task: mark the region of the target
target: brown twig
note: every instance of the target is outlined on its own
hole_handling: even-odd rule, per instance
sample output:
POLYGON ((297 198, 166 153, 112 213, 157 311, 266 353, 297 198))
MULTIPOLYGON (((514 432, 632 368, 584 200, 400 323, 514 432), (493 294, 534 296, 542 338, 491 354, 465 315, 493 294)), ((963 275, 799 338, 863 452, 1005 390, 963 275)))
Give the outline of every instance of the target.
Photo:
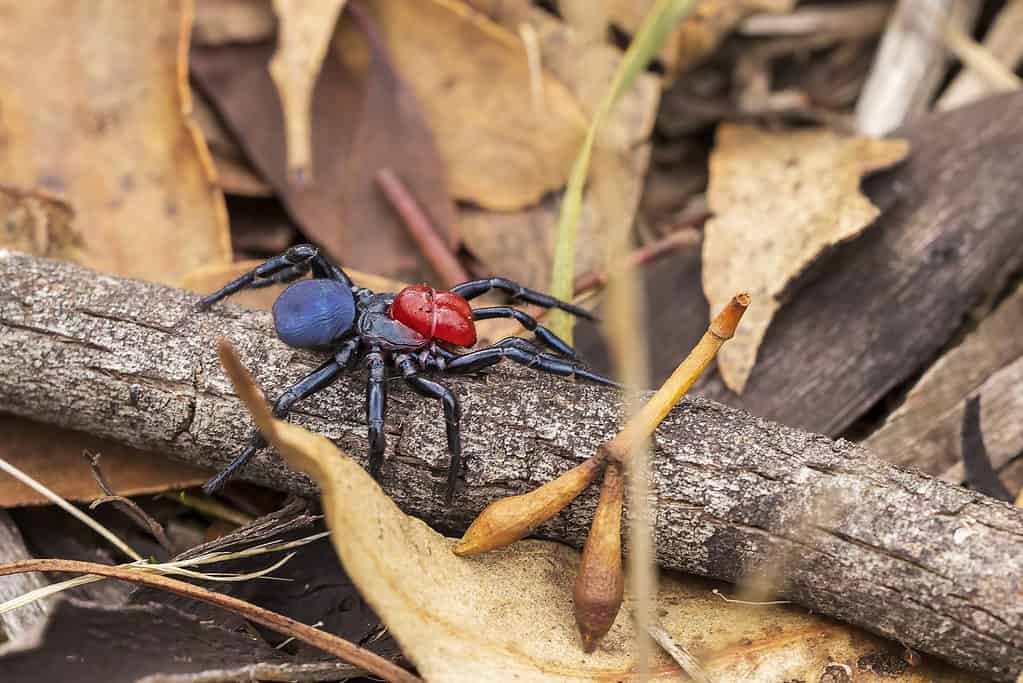
POLYGON ((173 554, 175 550, 162 525, 129 498, 116 494, 99 465, 101 454, 84 450, 83 455, 89 463, 92 474, 98 486, 106 495, 90 503, 90 509, 94 509, 99 506, 107 503, 111 503, 136 523, 140 527, 150 533, 159 544, 169 553, 173 554))
MULTIPOLYGON (((699 244, 702 237, 702 232, 692 225, 688 224, 672 232, 660 239, 638 248, 629 253, 625 258, 622 265, 628 269, 639 267, 679 248, 695 246, 699 244)), ((576 278, 574 285, 574 289, 577 296, 590 290, 606 285, 609 279, 609 273, 605 270, 595 270, 583 274, 576 278)), ((706 218, 705 214, 701 220, 706 218)))
POLYGON ((471 279, 468 273, 455 256, 404 184, 391 168, 383 168, 376 173, 376 182, 394 209, 401 218, 409 234, 417 244, 433 270, 438 274, 445 285, 450 286, 471 279))
POLYGON ((392 683, 423 683, 422 679, 401 668, 392 662, 347 640, 274 612, 262 608, 234 597, 212 591, 178 580, 129 568, 105 565, 96 563, 57 559, 32 559, 0 565, 0 576, 30 572, 50 571, 100 575, 158 589, 211 604, 239 614, 247 619, 285 635, 290 636, 338 657, 392 683))

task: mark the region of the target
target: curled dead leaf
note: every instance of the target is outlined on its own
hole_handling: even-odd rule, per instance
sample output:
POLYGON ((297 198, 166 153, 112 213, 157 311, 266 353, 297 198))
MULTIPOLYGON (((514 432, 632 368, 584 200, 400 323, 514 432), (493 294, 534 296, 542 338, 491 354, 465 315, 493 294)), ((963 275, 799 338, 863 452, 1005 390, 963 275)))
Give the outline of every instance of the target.
POLYGON ((299 185, 312 181, 311 137, 311 113, 312 93, 337 22, 346 0, 272 0, 279 24, 277 49, 269 64, 269 70, 279 95, 284 117, 289 172, 293 182, 299 185))
POLYGON ((737 290, 748 290, 756 302, 733 340, 720 354, 719 367, 725 384, 740 394, 753 368, 759 346, 789 284, 824 251, 854 237, 871 224, 880 211, 859 191, 862 176, 894 165, 905 158, 910 148, 905 140, 840 137, 827 130, 804 130, 775 133, 744 125, 722 124, 718 129, 716 146, 710 159, 709 208, 715 216, 706 223, 703 247, 703 286, 712 311, 723 305, 737 290))

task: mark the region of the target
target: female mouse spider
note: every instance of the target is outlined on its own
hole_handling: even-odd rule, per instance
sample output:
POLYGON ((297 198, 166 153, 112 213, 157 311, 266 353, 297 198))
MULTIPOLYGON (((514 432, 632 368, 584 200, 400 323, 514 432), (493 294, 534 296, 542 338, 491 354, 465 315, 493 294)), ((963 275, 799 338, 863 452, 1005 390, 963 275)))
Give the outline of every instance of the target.
MULTIPOLYGON (((201 310, 243 289, 292 282, 275 301, 272 311, 277 336, 285 343, 295 348, 320 350, 331 355, 322 365, 283 392, 274 402, 274 414, 283 420, 297 402, 322 390, 338 378, 343 370, 361 361, 368 371, 366 406, 369 437, 369 470, 379 480, 385 446, 384 425, 388 368, 393 366, 416 393, 442 401, 450 459, 445 496, 450 503, 461 468, 460 405, 456 396, 442 384, 420 375, 425 370, 456 373, 474 372, 506 359, 561 376, 578 377, 603 385, 616 386, 613 381, 584 367, 568 344, 525 312, 505 305, 472 309, 468 301, 492 289, 503 291, 514 300, 563 310, 584 318, 592 318, 585 310, 500 277, 465 282, 445 291, 422 285, 406 287, 397 293, 379 293, 354 285, 346 273, 309 244, 297 245, 252 270, 200 301, 201 310), (496 318, 513 318, 535 334, 537 341, 555 353, 546 353, 533 343, 518 337, 505 338, 491 346, 461 353, 456 350, 473 347, 478 339, 474 321, 496 318), (310 271, 313 278, 293 282, 310 271)), ((256 430, 243 451, 225 468, 202 487, 208 494, 217 491, 259 450, 268 444, 256 430)))

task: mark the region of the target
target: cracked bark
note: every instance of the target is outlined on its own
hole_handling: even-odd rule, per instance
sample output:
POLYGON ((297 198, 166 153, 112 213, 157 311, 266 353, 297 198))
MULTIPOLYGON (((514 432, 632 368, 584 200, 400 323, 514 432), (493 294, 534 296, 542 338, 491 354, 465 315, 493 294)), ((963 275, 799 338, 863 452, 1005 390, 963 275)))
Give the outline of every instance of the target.
MULTIPOLYGON (((657 431, 652 461, 658 559, 662 566, 733 581, 763 575, 783 577, 782 593, 798 603, 1001 680, 1013 680, 1023 666, 1023 512, 967 490, 881 461, 856 445, 781 426, 696 397, 672 412, 657 431)), ((251 424, 217 362, 214 339, 228 336, 259 381, 274 394, 318 363, 316 355, 290 349, 274 338, 269 315, 226 305, 204 314, 194 311, 195 296, 179 290, 97 274, 71 264, 0 251, 0 410, 86 431, 212 468, 228 462, 244 441, 251 424)), ((587 457, 618 429, 618 400, 612 391, 502 367, 484 376, 445 379, 461 396, 467 473, 452 507, 444 506, 445 439, 440 407, 394 382, 391 386, 384 488, 403 509, 446 531, 460 532, 491 499, 538 485, 587 457)), ((363 371, 356 371, 300 407, 293 420, 326 435, 361 461, 366 450, 363 371)), ((581 547, 596 503, 595 486, 540 531, 543 535, 581 547)), ((274 455, 264 452, 244 471, 247 479, 307 496, 316 490, 306 477, 287 470, 274 455)))

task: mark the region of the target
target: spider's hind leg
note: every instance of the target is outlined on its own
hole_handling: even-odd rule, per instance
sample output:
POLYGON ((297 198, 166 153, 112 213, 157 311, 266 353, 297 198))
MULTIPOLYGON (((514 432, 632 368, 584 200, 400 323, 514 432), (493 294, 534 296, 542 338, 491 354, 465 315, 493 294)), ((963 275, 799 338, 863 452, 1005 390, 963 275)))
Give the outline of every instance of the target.
POLYGON ((461 408, 457 396, 446 386, 418 375, 419 369, 415 361, 409 356, 401 356, 395 359, 405 380, 413 390, 421 395, 441 401, 445 416, 447 441, 450 458, 445 496, 446 502, 450 504, 453 498, 458 476, 462 468, 462 453, 460 429, 461 408))
POLYGON ((518 283, 508 279, 499 277, 482 279, 470 281, 456 285, 449 290, 468 300, 475 298, 493 289, 497 289, 506 293, 514 300, 537 305, 547 308, 556 308, 571 313, 576 316, 592 320, 593 316, 589 311, 573 304, 525 287, 518 283))
POLYGON ((496 364, 505 358, 517 363, 556 375, 568 377, 577 377, 602 385, 616 387, 620 386, 617 382, 585 367, 582 363, 570 358, 565 358, 544 353, 536 346, 525 340, 515 337, 509 337, 490 346, 460 355, 452 354, 445 358, 445 369, 452 372, 467 373, 474 372, 496 364))
POLYGON ((540 342, 558 353, 573 359, 577 358, 576 354, 569 344, 548 328, 538 323, 536 319, 524 311, 508 306, 474 308, 472 312, 474 320, 484 320, 498 318, 514 318, 525 328, 533 333, 540 342))

